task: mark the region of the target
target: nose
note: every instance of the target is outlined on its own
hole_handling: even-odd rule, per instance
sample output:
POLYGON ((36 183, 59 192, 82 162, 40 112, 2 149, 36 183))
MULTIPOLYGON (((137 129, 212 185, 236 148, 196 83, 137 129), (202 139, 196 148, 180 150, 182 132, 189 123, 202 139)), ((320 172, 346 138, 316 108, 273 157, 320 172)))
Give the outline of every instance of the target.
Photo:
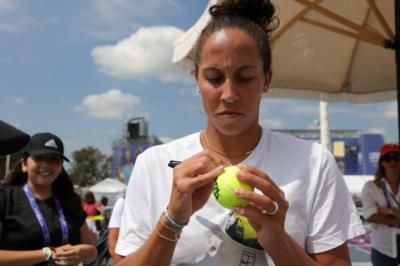
POLYGON ((47 167, 51 167, 53 165, 51 161, 50 160, 46 158, 46 159, 41 160, 40 163, 42 166, 47 167))
POLYGON ((231 79, 226 79, 223 85, 222 84, 222 89, 221 100, 227 103, 232 103, 239 99, 238 90, 238 89, 234 83, 231 79))

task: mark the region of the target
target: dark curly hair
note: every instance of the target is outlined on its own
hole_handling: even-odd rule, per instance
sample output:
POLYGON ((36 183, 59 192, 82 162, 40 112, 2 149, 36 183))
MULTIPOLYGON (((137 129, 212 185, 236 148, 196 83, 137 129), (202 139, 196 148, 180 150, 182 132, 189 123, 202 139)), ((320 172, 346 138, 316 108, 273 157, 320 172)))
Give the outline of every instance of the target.
MULTIPOLYGON (((74 191, 73 182, 63 167, 60 174, 52 184, 52 189, 59 199, 62 205, 64 210, 69 213, 73 216, 79 216, 82 210, 81 203, 81 197, 74 191)), ((27 173, 22 171, 22 162, 17 162, 1 184, 3 186, 22 186, 26 183, 28 178, 27 173)), ((28 154, 24 154, 21 160, 26 161, 29 156, 28 154)))
POLYGON ((195 72, 197 71, 203 46, 208 37, 213 33, 224 28, 238 28, 244 31, 254 38, 256 42, 263 64, 265 74, 270 70, 271 64, 271 50, 269 38, 269 33, 277 28, 279 24, 278 18, 274 16, 275 12, 275 6, 268 0, 227 0, 222 3, 211 6, 209 10, 212 18, 210 23, 203 29, 196 46, 195 56, 194 60, 195 72))
POLYGON ((83 199, 84 202, 90 204, 96 203, 95 196, 93 192, 91 191, 87 191, 84 196, 83 199))

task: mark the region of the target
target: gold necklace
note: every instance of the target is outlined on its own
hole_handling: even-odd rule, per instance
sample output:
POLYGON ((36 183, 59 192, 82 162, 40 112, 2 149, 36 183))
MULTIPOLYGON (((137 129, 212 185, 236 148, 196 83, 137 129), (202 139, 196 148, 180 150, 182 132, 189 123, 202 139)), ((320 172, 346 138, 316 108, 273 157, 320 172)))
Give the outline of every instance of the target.
POLYGON ((204 130, 204 135, 207 146, 213 151, 218 154, 223 156, 227 158, 236 158, 248 156, 253 150, 253 149, 246 152, 246 153, 239 155, 230 156, 226 153, 216 149, 210 145, 208 139, 206 130, 204 130))

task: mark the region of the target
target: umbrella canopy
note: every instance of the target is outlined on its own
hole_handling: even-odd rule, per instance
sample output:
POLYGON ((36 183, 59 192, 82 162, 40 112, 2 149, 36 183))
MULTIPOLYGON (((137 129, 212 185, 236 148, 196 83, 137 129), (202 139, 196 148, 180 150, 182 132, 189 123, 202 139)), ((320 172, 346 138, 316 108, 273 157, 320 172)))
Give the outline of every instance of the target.
POLYGON ((107 197, 109 201, 109 206, 113 206, 118 198, 120 197, 124 197, 127 187, 126 185, 115 179, 111 178, 107 178, 97 183, 88 189, 94 193, 97 201, 103 196, 107 197))
POLYGON ((274 75, 272 88, 278 89, 273 92, 278 96, 288 96, 293 95, 304 98, 312 98, 327 101, 348 101, 360 103, 395 99, 396 81, 395 52, 391 49, 385 49, 385 45, 394 40, 394 1, 386 0, 358 0, 354 1, 340 0, 329 0, 312 2, 308 0, 276 0, 281 26, 271 37, 273 48, 273 67, 274 75), (298 94, 297 89, 303 92, 298 94))
POLYGON ((91 187, 90 188, 89 190, 93 192, 110 193, 120 193, 118 192, 124 193, 126 190, 127 186, 119 181, 113 178, 107 178, 97 183, 91 187))
MULTIPOLYGON (((273 79, 267 97, 313 99, 331 102, 335 101, 361 103, 396 100, 397 79, 396 58, 395 53, 397 44, 395 36, 395 9, 400 9, 395 0, 358 0, 352 1, 342 0, 271 0, 277 8, 277 15, 280 21, 279 27, 271 34, 273 79)), ((210 19, 208 12, 209 6, 224 0, 210 0, 206 9, 198 21, 175 42, 173 61, 188 71, 193 69, 194 48, 201 31, 207 24, 210 19)))

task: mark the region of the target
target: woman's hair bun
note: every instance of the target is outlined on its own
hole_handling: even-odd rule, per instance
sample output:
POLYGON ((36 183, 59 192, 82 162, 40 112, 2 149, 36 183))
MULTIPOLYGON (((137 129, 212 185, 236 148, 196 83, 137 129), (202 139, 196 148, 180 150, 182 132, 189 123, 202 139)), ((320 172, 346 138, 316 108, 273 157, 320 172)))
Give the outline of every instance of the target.
POLYGON ((258 24, 262 27, 268 32, 274 30, 277 26, 277 25, 270 27, 271 22, 278 18, 274 17, 275 8, 270 0, 226 0, 221 3, 211 6, 209 10, 210 14, 214 17, 227 16, 239 16, 244 17, 258 24))

